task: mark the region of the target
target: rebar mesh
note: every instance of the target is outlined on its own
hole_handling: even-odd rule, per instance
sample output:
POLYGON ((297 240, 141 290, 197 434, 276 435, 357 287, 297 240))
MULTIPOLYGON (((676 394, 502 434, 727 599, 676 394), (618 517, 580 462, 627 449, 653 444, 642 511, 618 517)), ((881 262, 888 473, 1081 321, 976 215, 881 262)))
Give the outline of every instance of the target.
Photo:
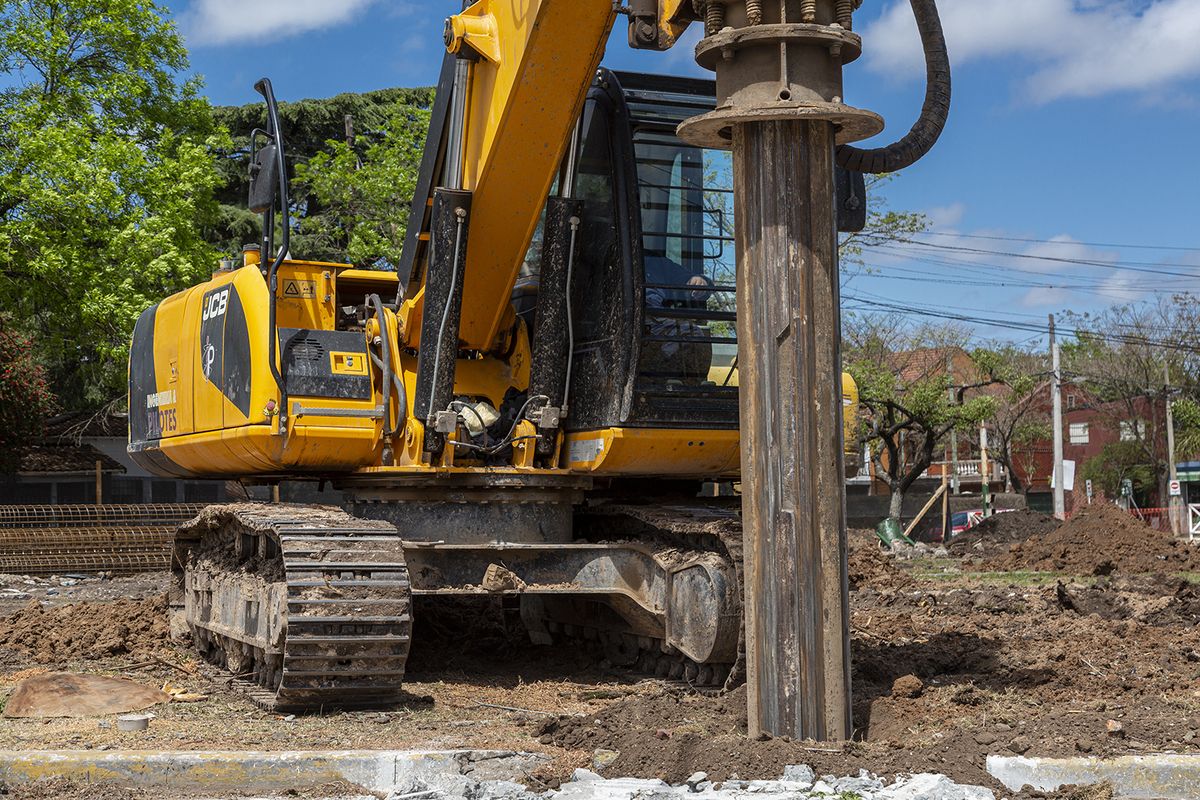
POLYGON ((172 544, 178 525, 194 517, 204 508, 204 504, 148 504, 144 505, 52 505, 0 506, 0 573, 38 575, 102 572, 121 574, 163 570, 169 567, 172 544))

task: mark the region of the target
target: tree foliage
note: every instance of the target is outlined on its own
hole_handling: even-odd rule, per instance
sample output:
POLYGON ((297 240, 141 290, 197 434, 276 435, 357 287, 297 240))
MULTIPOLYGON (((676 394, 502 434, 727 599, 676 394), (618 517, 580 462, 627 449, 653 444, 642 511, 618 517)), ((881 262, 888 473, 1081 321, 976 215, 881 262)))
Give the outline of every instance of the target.
POLYGON ((994 412, 995 398, 978 391, 999 381, 995 354, 981 350, 971 354, 969 374, 949 374, 946 369, 947 356, 966 355, 967 331, 956 326, 914 326, 890 316, 854 314, 846 316, 843 327, 844 365, 858 385, 861 405, 865 411, 860 428, 860 443, 869 445, 878 475, 886 482, 892 494, 889 516, 899 520, 904 495, 928 469, 951 430, 973 431, 994 412))
POLYGON ((1020 492, 1027 488, 1021 482, 1022 474, 1036 480, 1036 453, 1054 434, 1047 406, 1049 369, 1046 355, 1009 344, 1000 344, 988 353, 991 372, 1004 386, 1003 390, 995 393, 992 413, 985 422, 991 435, 990 454, 1005 467, 1014 490, 1020 492))
POLYGON ((872 269, 865 258, 874 249, 901 241, 914 234, 927 230, 930 222, 924 214, 895 210, 889 206, 885 190, 886 186, 898 177, 898 173, 866 176, 867 206, 867 224, 862 232, 841 234, 839 245, 840 266, 844 277, 852 277, 863 272, 869 273, 872 269))
MULTIPOLYGON (((392 89, 280 104, 280 115, 292 179, 292 253, 297 258, 353 263, 365 267, 395 267, 403 241, 433 99, 433 89, 392 89)), ((247 210, 250 131, 266 125, 265 105, 260 102, 214 110, 217 123, 234 134, 229 148, 220 153, 219 165, 223 180, 217 191, 221 217, 212 240, 223 253, 236 255, 243 245, 260 239, 260 219, 247 210)))
POLYGON ((42 434, 45 419, 55 412, 57 403, 50 389, 46 371, 34 354, 32 344, 28 337, 11 326, 7 318, 0 316, 0 472, 11 473, 18 467, 20 456, 20 448, 35 441, 42 434))
POLYGON ((96 405, 123 393, 128 342, 135 319, 148 305, 199 279, 214 261, 203 229, 217 209, 211 194, 219 181, 209 152, 222 141, 195 83, 177 78, 187 66, 186 51, 162 8, 149 0, 6 0, 0 6, 0 99, 0 300, 14 324, 29 332, 66 406, 96 405))
POLYGON ((1102 449, 1100 454, 1084 462, 1081 471, 1082 480, 1091 480, 1094 487, 1103 491, 1108 497, 1119 497, 1122 482, 1127 478, 1131 481, 1135 495, 1144 497, 1147 492, 1156 488, 1156 475, 1151 466, 1147 463, 1141 446, 1135 441, 1120 441, 1106 444, 1102 449))
POLYGON ((1200 418, 1190 412, 1200 395, 1200 351, 1195 342, 1200 316, 1194 296, 1165 297, 1146 303, 1116 305, 1097 314, 1067 314, 1067 319, 1077 332, 1076 339, 1062 348, 1067 374, 1085 388, 1096 401, 1095 409, 1101 423, 1116 433, 1123 430, 1129 438, 1119 455, 1128 463, 1137 452, 1139 464, 1150 471, 1149 483, 1165 498, 1169 473, 1166 428, 1166 405, 1169 397, 1175 399, 1177 454, 1181 459, 1196 454, 1200 440, 1200 418))

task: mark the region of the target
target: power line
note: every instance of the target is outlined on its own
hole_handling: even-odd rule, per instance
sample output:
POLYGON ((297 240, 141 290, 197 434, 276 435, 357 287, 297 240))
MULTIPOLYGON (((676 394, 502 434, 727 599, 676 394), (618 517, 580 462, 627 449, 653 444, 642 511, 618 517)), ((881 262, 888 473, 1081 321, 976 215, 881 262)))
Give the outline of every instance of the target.
POLYGON ((1200 247, 1171 246, 1167 245, 1149 245, 1106 243, 1056 240, 958 233, 931 231, 920 231, 913 235, 949 237, 954 238, 1038 244, 1073 244, 1090 247, 1160 251, 1191 252, 1200 252, 1200 247))
MULTIPOLYGON (((975 316, 965 316, 947 311, 921 310, 893 303, 875 301, 847 294, 845 299, 871 307, 878 308, 902 315, 927 317, 976 324, 983 324, 995 327, 1039 333, 1046 330, 1043 326, 1032 323, 975 316)), ((1148 346, 1189 353, 1200 354, 1200 347, 1195 347, 1137 336, 1121 334, 1105 334, 1077 329, 1061 329, 1076 336, 1096 339, 1110 343, 1140 346, 1148 346)))
MULTIPOLYGON (((1160 269, 1160 262, 1109 261, 1037 255, 1025 253, 1010 252, 939 244, 904 238, 897 238, 896 243, 957 253, 993 256, 1056 263, 1061 263, 1079 266, 1092 266, 1101 268, 1195 279, 1200 278, 1200 273, 1160 269)), ((1200 270, 1200 265, 1189 264, 1180 266, 1200 270)))
MULTIPOLYGON (((1002 310, 994 308, 983 309, 955 304, 951 308, 956 311, 967 311, 985 314, 1030 318, 1040 320, 1045 319, 1045 314, 1039 314, 1002 310)), ((1175 334, 1178 330, 1168 325, 1134 324, 1113 322, 1114 326, 1135 331, 1150 331, 1165 335, 1175 334)), ((871 299, 894 305, 895 298, 884 296, 861 289, 854 290, 859 299, 871 299)), ((914 309, 923 309, 935 311, 950 311, 942 306, 936 306, 928 304, 905 300, 903 308, 914 309)), ((963 315, 964 320, 976 319, 963 315)), ((1038 326, 1034 327, 1038 330, 1043 330, 1038 326)))

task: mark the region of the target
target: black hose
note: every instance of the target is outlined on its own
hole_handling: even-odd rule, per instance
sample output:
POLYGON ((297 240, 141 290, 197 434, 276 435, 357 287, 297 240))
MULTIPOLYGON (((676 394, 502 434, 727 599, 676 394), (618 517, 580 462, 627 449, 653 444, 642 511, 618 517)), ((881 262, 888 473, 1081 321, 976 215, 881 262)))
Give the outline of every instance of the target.
POLYGON ((935 0, 910 0, 921 38, 927 67, 926 94, 920 118, 908 133, 901 140, 882 148, 864 149, 844 144, 837 148, 837 164, 850 171, 876 174, 895 172, 913 165, 931 150, 945 128, 951 104, 951 67, 944 35, 935 0))
MULTIPOLYGON (((392 386, 397 390, 397 401, 400 412, 400 416, 397 422, 396 430, 398 431, 403 427, 407 420, 406 395, 406 388, 400 375, 394 371, 391 373, 392 381, 392 386)), ((384 368, 384 363, 380 357, 372 352, 370 356, 373 362, 382 372, 384 368)))
MULTIPOLYGON (((372 294, 367 299, 368 303, 372 305, 376 311, 381 343, 382 364, 382 390, 384 409, 384 420, 383 433, 386 438, 392 436, 399 426, 393 427, 391 417, 391 402, 390 391, 393 383, 392 358, 390 332, 381 298, 378 294, 372 294)), ((402 417, 406 415, 406 397, 401 380, 396 382, 399 393, 399 412, 402 417)))

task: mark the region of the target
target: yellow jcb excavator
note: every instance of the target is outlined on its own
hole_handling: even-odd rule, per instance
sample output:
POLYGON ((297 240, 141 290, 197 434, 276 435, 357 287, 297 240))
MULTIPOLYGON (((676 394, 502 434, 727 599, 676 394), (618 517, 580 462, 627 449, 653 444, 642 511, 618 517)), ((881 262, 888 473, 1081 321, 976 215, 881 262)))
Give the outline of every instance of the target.
MULTIPOLYGON (((203 654, 243 679, 262 707, 283 710, 377 706, 397 699, 409 649, 413 596, 513 595, 534 643, 570 636, 595 641, 613 662, 716 687, 739 680, 744 656, 741 530, 736 500, 698 497, 703 483, 739 479, 738 315, 735 229, 759 222, 737 218, 727 118, 740 92, 769 87, 776 114, 830 120, 840 143, 878 132, 877 117, 841 104, 840 66, 860 53, 849 0, 633 0, 480 0, 446 21, 447 48, 403 254, 395 273, 292 258, 285 142, 270 81, 259 81, 270 123, 252 136, 250 208, 263 216, 263 241, 245 248, 242 262, 144 311, 130 350, 130 454, 155 475, 264 481, 326 480, 353 498, 349 509, 247 503, 209 508, 177 534, 172 603, 203 654), (627 15, 632 47, 665 51, 698 18, 707 26, 698 58, 718 70, 718 82, 614 72, 599 67, 610 28, 627 15), (813 44, 838 73, 836 84, 809 90, 802 75, 813 44), (740 61, 757 70, 749 79, 722 75, 720 63, 740 61), (794 53, 793 74, 769 66, 769 53, 794 53)), ((843 231, 862 228, 866 206, 860 170, 900 163, 862 163, 863 151, 841 152, 852 169, 837 171, 836 222, 843 231)), ((854 388, 843 386, 853 417, 854 388)))

